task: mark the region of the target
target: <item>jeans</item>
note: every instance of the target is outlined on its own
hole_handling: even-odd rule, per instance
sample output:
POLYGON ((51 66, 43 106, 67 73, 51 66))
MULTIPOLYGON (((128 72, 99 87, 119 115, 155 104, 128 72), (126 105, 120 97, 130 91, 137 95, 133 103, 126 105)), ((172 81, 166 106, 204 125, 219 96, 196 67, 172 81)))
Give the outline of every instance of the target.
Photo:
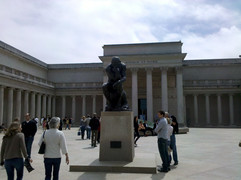
POLYGON ((88 139, 90 139, 91 131, 91 130, 90 126, 86 126, 87 138, 88 139))
POLYGON ((33 136, 28 136, 30 137, 25 137, 25 142, 28 156, 29 156, 30 159, 31 157, 31 151, 32 145, 34 138, 33 136))
POLYGON ((170 165, 169 163, 168 150, 167 140, 162 138, 158 138, 158 147, 159 151, 163 164, 162 163, 163 170, 167 171, 170 165))
POLYGON ((24 167, 24 163, 23 158, 12 158, 14 159, 9 159, 5 160, 5 168, 7 173, 8 179, 9 180, 14 180, 14 169, 16 169, 17 173, 17 180, 22 180, 23 176, 24 167))
POLYGON ((58 180, 59 178, 59 172, 61 160, 61 158, 44 158, 45 172, 45 180, 51 180, 52 169, 53 167, 53 180, 58 180))
POLYGON ((170 147, 172 150, 174 162, 178 163, 178 158, 176 146, 176 141, 175 134, 172 134, 170 138, 171 142, 170 143, 170 147))
POLYGON ((83 140, 84 138, 84 137, 86 126, 81 126, 81 134, 83 140))

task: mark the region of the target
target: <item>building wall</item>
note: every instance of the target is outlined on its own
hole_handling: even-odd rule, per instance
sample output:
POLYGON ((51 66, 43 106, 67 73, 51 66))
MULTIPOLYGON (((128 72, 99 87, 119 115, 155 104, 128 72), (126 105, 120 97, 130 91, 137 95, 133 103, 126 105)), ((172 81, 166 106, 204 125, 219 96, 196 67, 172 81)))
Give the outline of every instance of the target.
POLYGON ((104 100, 102 90, 103 78, 105 75, 104 69, 110 62, 112 55, 119 55, 127 67, 127 79, 124 84, 124 88, 127 94, 127 99, 130 107, 133 107, 132 96, 133 89, 132 84, 132 70, 137 68, 138 99, 147 99, 147 69, 151 69, 153 102, 152 117, 147 120, 152 121, 156 116, 156 111, 163 109, 162 100, 163 102, 162 91, 163 84, 162 79, 162 72, 163 68, 167 68, 167 88, 168 110, 170 114, 177 116, 178 112, 177 101, 177 69, 182 69, 184 98, 185 104, 183 113, 185 124, 191 127, 241 127, 241 59, 188 60, 183 61, 185 54, 181 50, 182 42, 164 43, 130 44, 124 45, 104 45, 104 56, 99 56, 103 63, 71 64, 46 64, 39 60, 0 41, 0 88, 3 89, 3 97, 0 101, 4 103, 0 110, 0 123, 10 124, 10 119, 19 116, 23 122, 25 112, 33 112, 32 117, 40 117, 49 115, 63 117, 72 117, 75 125, 79 125, 80 118, 84 115, 91 114, 95 112, 99 115, 104 108, 103 105, 104 100), (206 104, 207 95, 208 95, 210 116, 210 122, 208 124, 206 104), (17 101, 19 90, 21 102, 17 101), (232 112, 233 110, 233 123, 231 122, 232 112), (63 98, 65 98, 65 106, 63 106, 63 98), (196 105, 194 99, 195 95, 197 98, 196 105), (12 112, 8 109, 12 106, 12 112), (13 92, 11 101, 11 90, 13 92), (232 110, 230 104, 234 105, 232 110), (37 101, 40 96, 40 102, 37 101), (18 112, 20 106, 20 115, 18 112))

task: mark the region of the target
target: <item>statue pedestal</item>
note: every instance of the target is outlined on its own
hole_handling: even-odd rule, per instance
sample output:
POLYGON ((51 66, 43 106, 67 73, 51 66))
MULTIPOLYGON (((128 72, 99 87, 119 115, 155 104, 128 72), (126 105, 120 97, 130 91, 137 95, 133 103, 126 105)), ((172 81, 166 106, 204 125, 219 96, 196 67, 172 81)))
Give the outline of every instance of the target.
POLYGON ((106 112, 102 112, 101 115, 101 128, 100 143, 99 160, 102 161, 123 161, 132 162, 134 158, 134 141, 133 112, 129 111, 108 111, 106 112))

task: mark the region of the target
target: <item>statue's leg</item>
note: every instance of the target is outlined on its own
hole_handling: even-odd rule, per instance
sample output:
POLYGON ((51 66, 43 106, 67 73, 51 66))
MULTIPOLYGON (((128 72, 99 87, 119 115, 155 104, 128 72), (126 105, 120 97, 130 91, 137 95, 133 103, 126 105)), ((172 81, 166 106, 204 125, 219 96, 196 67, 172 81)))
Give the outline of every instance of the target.
POLYGON ((109 83, 104 83, 102 87, 103 93, 105 96, 108 102, 109 101, 110 101, 111 96, 110 95, 110 90, 108 89, 110 89, 109 85, 110 87, 109 83))
POLYGON ((128 110, 129 108, 126 95, 125 91, 123 89, 121 97, 121 104, 122 110, 128 110))
POLYGON ((106 103, 105 110, 107 111, 111 111, 112 110, 111 107, 111 99, 110 84, 108 83, 104 83, 102 87, 103 93, 106 98, 107 102, 106 103))

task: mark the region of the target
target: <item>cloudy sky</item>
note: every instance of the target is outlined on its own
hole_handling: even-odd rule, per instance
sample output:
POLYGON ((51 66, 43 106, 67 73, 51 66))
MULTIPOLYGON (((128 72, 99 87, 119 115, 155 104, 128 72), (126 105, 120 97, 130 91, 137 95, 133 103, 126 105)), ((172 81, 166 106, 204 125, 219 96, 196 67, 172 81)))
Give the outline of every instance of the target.
POLYGON ((109 44, 144 43, 150 42, 183 41, 183 52, 187 53, 186 59, 231 58, 237 58, 241 53, 241 0, 0 0, 0 40, 45 62, 50 64, 61 63, 79 63, 100 62, 98 56, 103 55, 102 45, 109 44))

